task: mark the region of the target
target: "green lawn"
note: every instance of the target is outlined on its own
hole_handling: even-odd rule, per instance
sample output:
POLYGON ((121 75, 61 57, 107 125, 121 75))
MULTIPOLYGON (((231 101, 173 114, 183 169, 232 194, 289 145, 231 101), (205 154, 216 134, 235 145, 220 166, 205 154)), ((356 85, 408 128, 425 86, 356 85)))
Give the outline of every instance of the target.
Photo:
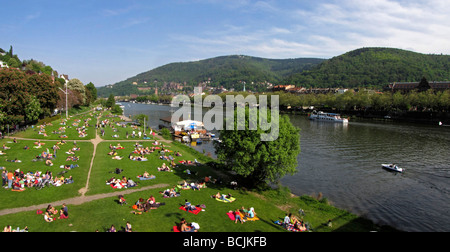
POLYGON ((95 138, 95 132, 96 116, 97 112, 91 112, 77 116, 69 116, 68 120, 64 117, 60 119, 44 124, 40 124, 29 126, 29 128, 25 131, 20 132, 13 136, 20 138, 36 139, 47 140, 87 140, 95 138), (84 126, 85 128, 86 135, 80 135, 78 129, 84 126))
POLYGON ((80 151, 76 151, 76 156, 80 156, 80 159, 76 162, 65 160, 69 155, 65 153, 74 147, 73 141, 68 141, 63 145, 57 145, 61 147, 56 153, 56 157, 53 161, 53 166, 47 166, 44 161, 38 161, 34 162, 35 157, 48 149, 53 155, 52 146, 59 141, 40 141, 46 144, 39 148, 34 148, 36 141, 22 140, 18 140, 18 143, 12 143, 11 139, 5 139, 0 141, 0 145, 5 144, 12 149, 6 150, 1 149, 7 154, 0 156, 0 167, 5 167, 5 169, 14 171, 19 168, 23 173, 40 171, 42 172, 51 171, 54 176, 60 177, 59 173, 65 170, 60 168, 61 165, 79 164, 79 167, 68 171, 62 176, 66 177, 71 176, 75 179, 73 184, 66 184, 59 187, 50 187, 39 190, 32 188, 28 188, 24 191, 20 192, 15 192, 5 189, 0 189, 0 197, 2 200, 2 204, 0 204, 0 209, 20 207, 55 201, 78 196, 78 190, 85 186, 93 150, 93 144, 88 142, 82 142, 78 141, 76 145, 80 148, 80 151), (21 163, 7 162, 6 159, 10 160, 16 158, 22 161, 21 163), (25 146, 31 147, 24 151, 25 146))
POLYGON ((150 134, 150 129, 146 129, 145 133, 143 125, 139 126, 133 125, 131 122, 127 123, 121 124, 122 120, 116 115, 112 115, 110 111, 106 111, 102 113, 99 119, 99 123, 104 122, 104 126, 97 128, 97 133, 102 139, 107 140, 153 140, 156 138, 150 134), (139 138, 138 134, 139 130, 141 133, 141 137, 139 138), (147 138, 144 139, 144 133, 147 134, 147 138), (133 131, 135 132, 135 137, 132 136, 133 131), (102 130, 104 130, 104 134, 101 134, 102 130), (126 136, 128 132, 128 137, 126 136))
MULTIPOLYGON (((156 170, 164 164, 169 165, 169 161, 163 161, 160 157, 160 150, 156 150, 152 153, 144 155, 149 161, 133 161, 128 158, 129 154, 136 156, 137 154, 131 153, 134 151, 136 142, 123 142, 109 141, 100 143, 97 147, 96 156, 94 160, 93 170, 91 174, 90 189, 87 194, 90 195, 100 193, 106 193, 121 190, 128 190, 126 189, 115 189, 105 183, 110 177, 120 178, 125 177, 133 180, 138 183, 138 187, 146 186, 164 183, 165 184, 173 184, 184 179, 194 179, 184 172, 187 168, 194 172, 197 171, 199 176, 210 175, 215 175, 208 167, 202 166, 185 166, 180 164, 179 161, 184 160, 189 160, 193 161, 196 157, 192 154, 184 151, 179 147, 173 144, 166 144, 165 147, 172 151, 167 155, 173 155, 175 162, 178 166, 171 172, 156 170), (120 160, 115 160, 107 153, 111 152, 109 145, 116 146, 119 142, 124 149, 117 149, 117 156, 124 157, 120 160), (151 180, 139 180, 138 175, 142 175, 145 171, 157 177, 151 180), (112 173, 116 168, 123 169, 122 173, 118 175, 112 173), (179 151, 183 155, 179 158, 173 154, 179 151)), ((141 141, 137 143, 144 147, 156 147, 153 141, 141 141)))

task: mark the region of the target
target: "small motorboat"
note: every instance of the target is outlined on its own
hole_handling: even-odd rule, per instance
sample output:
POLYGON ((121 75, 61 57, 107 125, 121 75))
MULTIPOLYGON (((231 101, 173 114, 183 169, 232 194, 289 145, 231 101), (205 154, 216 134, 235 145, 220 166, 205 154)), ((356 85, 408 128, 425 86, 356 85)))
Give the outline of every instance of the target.
POLYGON ((405 169, 401 168, 394 164, 382 164, 382 168, 393 171, 398 172, 403 172, 404 170, 405 169))

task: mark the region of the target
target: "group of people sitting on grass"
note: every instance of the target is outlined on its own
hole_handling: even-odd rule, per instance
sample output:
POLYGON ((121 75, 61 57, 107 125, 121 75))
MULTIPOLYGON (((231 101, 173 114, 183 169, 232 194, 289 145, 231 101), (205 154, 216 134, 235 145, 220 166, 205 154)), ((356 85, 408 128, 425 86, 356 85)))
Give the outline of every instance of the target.
POLYGON ((113 177, 106 181, 106 185, 110 185, 112 187, 116 189, 119 189, 133 187, 137 186, 137 183, 134 181, 130 179, 128 179, 124 176, 122 176, 122 179, 117 178, 113 177))
POLYGON ((196 190, 200 190, 202 188, 206 188, 205 182, 198 183, 194 182, 188 183, 184 180, 182 184, 180 186, 182 187, 180 188, 184 190, 189 189, 191 189, 195 191, 196 190))
POLYGON ((53 177, 51 171, 47 171, 44 173, 37 171, 35 173, 31 172, 25 173, 19 169, 18 169, 13 172, 4 170, 2 172, 2 186, 6 188, 18 191, 22 191, 28 188, 50 185, 56 186, 60 186, 64 184, 69 184, 73 183, 73 179, 71 175, 66 179, 62 174, 60 177, 56 176, 53 177))
POLYGON ((256 217, 256 213, 253 207, 250 207, 248 210, 243 207, 245 206, 242 206, 241 209, 237 209, 234 211, 231 212, 234 214, 235 219, 235 223, 239 222, 238 221, 242 223, 249 219, 252 219, 256 217))
POLYGON ((44 220, 47 222, 52 222, 56 220, 57 219, 67 219, 68 217, 69 216, 67 207, 65 203, 64 202, 60 210, 56 210, 50 203, 43 214, 44 216, 44 220), (58 213, 60 215, 57 217, 58 213))
POLYGON ((299 220, 298 218, 292 215, 292 213, 289 213, 288 215, 287 213, 283 221, 282 225, 286 230, 290 230, 303 231, 308 230, 307 225, 302 219, 299 220))
POLYGON ((175 186, 173 187, 160 192, 164 198, 168 198, 181 196, 180 195, 180 194, 177 187, 175 186))
POLYGON ((142 199, 144 198, 139 198, 135 204, 132 207, 132 208, 137 211, 132 211, 132 213, 137 214, 142 214, 142 212, 147 212, 150 210, 158 209, 161 206, 166 204, 163 202, 157 202, 154 196, 153 195, 149 195, 151 196, 146 200, 142 199))

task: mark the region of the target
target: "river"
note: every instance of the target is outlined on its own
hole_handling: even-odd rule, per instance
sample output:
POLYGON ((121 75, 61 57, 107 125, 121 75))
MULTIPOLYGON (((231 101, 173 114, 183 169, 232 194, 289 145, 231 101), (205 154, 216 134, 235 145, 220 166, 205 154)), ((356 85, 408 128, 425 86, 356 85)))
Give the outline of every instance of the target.
MULTIPOLYGON (((291 122, 301 129, 300 136, 301 153, 298 157, 298 173, 281 178, 282 185, 289 187, 292 193, 299 195, 316 195, 320 192, 335 206, 371 220, 380 225, 389 225, 401 230, 413 232, 450 232, 450 127, 392 122, 383 122, 367 120, 351 120, 347 126, 335 123, 310 121, 305 116, 289 115, 291 122), (381 163, 395 163, 407 170, 403 173, 390 172, 381 168, 381 163)), ((124 112, 125 116, 143 113, 148 114, 150 127, 157 128, 159 124, 159 118, 170 116, 174 109, 168 106, 125 103, 124 112)), ((193 147, 199 151, 214 154, 213 144, 206 142, 201 145, 193 147)))

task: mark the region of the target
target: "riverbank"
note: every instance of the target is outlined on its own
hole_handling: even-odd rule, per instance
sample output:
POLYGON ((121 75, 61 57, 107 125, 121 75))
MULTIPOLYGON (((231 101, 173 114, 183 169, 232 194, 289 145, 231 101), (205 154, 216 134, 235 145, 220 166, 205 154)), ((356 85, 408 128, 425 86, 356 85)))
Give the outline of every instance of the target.
MULTIPOLYGON (((439 121, 443 124, 450 124, 450 113, 446 112, 419 112, 415 111, 399 112, 392 112, 388 113, 379 111, 357 111, 351 110, 339 111, 327 109, 320 110, 324 112, 336 113, 340 113, 344 117, 351 119, 368 119, 376 121, 398 122, 407 123, 425 124, 432 125, 439 125, 439 121)), ((293 109, 281 108, 280 113, 284 114, 301 115, 306 116, 310 114, 313 110, 297 110, 293 109)))

